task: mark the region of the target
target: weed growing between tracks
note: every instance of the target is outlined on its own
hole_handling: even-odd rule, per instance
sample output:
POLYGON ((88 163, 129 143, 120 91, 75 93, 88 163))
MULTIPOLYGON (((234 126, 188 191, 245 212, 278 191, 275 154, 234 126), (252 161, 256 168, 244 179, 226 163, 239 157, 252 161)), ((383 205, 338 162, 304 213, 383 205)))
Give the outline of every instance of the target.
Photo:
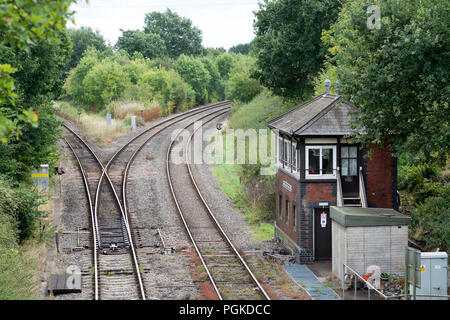
POLYGON ((192 248, 185 254, 190 258, 189 261, 190 270, 189 271, 193 282, 197 284, 200 290, 201 295, 194 298, 197 300, 217 300, 218 298, 213 286, 209 281, 209 279, 202 263, 195 250, 192 248))

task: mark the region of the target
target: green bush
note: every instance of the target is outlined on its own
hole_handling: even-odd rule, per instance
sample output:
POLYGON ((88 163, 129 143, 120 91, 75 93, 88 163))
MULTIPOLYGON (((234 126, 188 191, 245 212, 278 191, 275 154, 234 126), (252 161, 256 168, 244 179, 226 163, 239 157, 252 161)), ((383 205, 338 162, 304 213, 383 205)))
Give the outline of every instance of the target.
POLYGON ((439 247, 443 252, 450 248, 450 184, 446 183, 436 196, 430 197, 424 201, 425 202, 417 207, 411 214, 412 221, 411 226, 414 238, 422 242, 426 243, 426 248, 432 250, 439 247))
POLYGON ((0 216, 12 218, 18 230, 18 238, 21 242, 31 237, 37 225, 38 218, 42 213, 38 210, 39 205, 44 203, 36 191, 34 191, 25 185, 21 184, 15 184, 11 181, 6 179, 4 176, 0 176, 0 216))
POLYGON ((128 74, 123 69, 123 67, 116 62, 107 60, 95 65, 87 74, 82 83, 84 87, 84 93, 81 97, 81 102, 86 105, 96 107, 96 109, 102 109, 113 100, 118 99, 126 88, 131 83, 128 74))
POLYGON ((175 69, 185 82, 189 84, 195 92, 196 102, 201 103, 207 102, 208 98, 208 86, 210 82, 211 77, 208 71, 204 66, 200 59, 182 55, 175 61, 175 69))
POLYGON ((99 53, 95 49, 89 48, 84 54, 76 68, 71 70, 68 77, 65 82, 64 89, 67 95, 75 102, 82 103, 85 87, 84 89, 83 82, 84 79, 88 73, 95 65, 99 63, 99 53))
POLYGON ((399 173, 398 188, 401 190, 406 189, 413 190, 420 186, 427 180, 433 179, 437 177, 439 172, 439 168, 426 163, 420 163, 417 165, 399 165, 399 173))
POLYGON ((200 59, 204 66, 207 70, 210 76, 210 80, 207 87, 208 95, 208 101, 212 102, 225 99, 225 89, 218 70, 217 66, 212 58, 204 57, 200 59))
MULTIPOLYGON (((249 223, 256 224, 263 222, 272 222, 275 216, 275 176, 264 176, 260 175, 261 163, 253 165, 240 165, 236 173, 242 185, 242 195, 247 201, 240 201, 246 204, 246 218, 249 223)), ((248 103, 238 104, 233 107, 233 113, 229 120, 230 127, 234 129, 268 129, 265 122, 293 108, 295 104, 286 102, 281 98, 277 96, 273 96, 266 91, 258 95, 248 103)))
POLYGON ((275 95, 271 95, 268 91, 264 91, 253 99, 252 101, 248 103, 236 104, 233 108, 233 113, 229 120, 231 128, 235 129, 242 128, 240 129, 256 128, 254 129, 263 128, 267 128, 266 122, 274 118, 283 113, 288 111, 294 107, 294 103, 286 102, 281 98, 275 95))
POLYGON ((155 70, 150 70, 145 73, 140 80, 139 85, 148 85, 151 89, 153 97, 166 109, 163 113, 168 114, 173 111, 185 110, 193 106, 195 102, 195 93, 189 85, 173 70, 166 71, 165 69, 159 69, 155 70))
POLYGON ((222 79, 228 80, 229 77, 235 61, 233 57, 235 56, 227 53, 225 53, 220 55, 216 58, 216 62, 218 69, 218 70, 222 79))
POLYGON ((33 295, 33 289, 35 286, 36 274, 35 269, 31 260, 23 255, 17 241, 18 237, 18 233, 13 218, 0 214, 0 300, 12 300, 35 299, 33 295))
POLYGON ((227 97, 236 101, 241 102, 248 103, 256 96, 260 93, 261 89, 260 85, 258 80, 250 78, 249 73, 239 72, 241 73, 236 73, 231 76, 229 80, 228 85, 227 97))

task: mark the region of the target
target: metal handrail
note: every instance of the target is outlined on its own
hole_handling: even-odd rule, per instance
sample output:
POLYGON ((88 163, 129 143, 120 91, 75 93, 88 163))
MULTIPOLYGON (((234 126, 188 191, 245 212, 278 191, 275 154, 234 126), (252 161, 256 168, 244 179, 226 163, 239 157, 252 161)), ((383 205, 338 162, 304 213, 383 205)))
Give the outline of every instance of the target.
MULTIPOLYGON (((354 270, 350 267, 343 263, 343 268, 342 289, 342 300, 344 300, 345 296, 344 280, 347 269, 351 271, 354 275, 360 279, 367 285, 369 298, 370 300, 370 290, 373 290, 381 296, 386 300, 390 299, 391 298, 404 298, 406 294, 396 295, 386 295, 374 287, 371 283, 366 280, 354 270)), ((415 294, 416 297, 417 296, 423 297, 440 298, 450 298, 450 295, 443 295, 423 294, 415 294)), ((414 294, 410 293, 407 293, 408 296, 414 296, 414 294)), ((356 284, 355 286, 355 298, 356 296, 356 284)), ((356 277, 355 279, 355 284, 356 282, 356 277)))
POLYGON ((337 184, 337 195, 336 197, 337 207, 343 207, 344 203, 342 187, 340 172, 340 168, 338 165, 337 170, 336 178, 337 184))
POLYGON ((366 280, 354 270, 350 267, 343 263, 343 267, 342 288, 342 300, 344 300, 345 296, 344 280, 347 269, 351 271, 355 276, 355 286, 354 284, 355 290, 355 299, 356 301, 356 276, 357 277, 365 283, 368 289, 369 301, 370 299, 370 290, 373 290, 380 295, 386 300, 390 298, 400 298, 404 297, 404 294, 400 295, 392 295, 388 296, 384 294, 376 288, 369 282, 366 280))
POLYGON ((363 174, 362 169, 362 167, 359 167, 359 190, 361 205, 362 208, 366 208, 368 207, 366 193, 365 187, 363 174))

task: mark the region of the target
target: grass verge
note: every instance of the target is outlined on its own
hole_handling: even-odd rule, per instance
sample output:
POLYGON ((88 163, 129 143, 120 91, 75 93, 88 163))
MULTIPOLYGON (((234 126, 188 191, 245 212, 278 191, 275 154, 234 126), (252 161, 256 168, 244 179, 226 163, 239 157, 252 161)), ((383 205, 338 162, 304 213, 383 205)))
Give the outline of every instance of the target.
POLYGON ((253 218, 255 215, 253 211, 255 210, 247 198, 245 197, 244 188, 240 181, 239 174, 240 167, 238 165, 220 164, 214 166, 212 170, 219 182, 221 191, 225 193, 233 202, 233 206, 238 210, 245 213, 245 220, 251 225, 252 235, 256 241, 266 241, 272 239, 274 235, 274 225, 266 222, 255 221, 253 218))

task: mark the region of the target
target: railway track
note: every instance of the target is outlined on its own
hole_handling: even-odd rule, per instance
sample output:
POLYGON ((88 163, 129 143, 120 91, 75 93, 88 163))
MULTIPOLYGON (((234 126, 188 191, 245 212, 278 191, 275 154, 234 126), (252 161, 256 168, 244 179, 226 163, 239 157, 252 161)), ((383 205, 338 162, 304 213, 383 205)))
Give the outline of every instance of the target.
POLYGON ((82 175, 89 204, 94 248, 93 255, 94 299, 146 299, 145 290, 141 274, 143 270, 139 262, 134 241, 137 236, 130 224, 127 208, 127 195, 126 188, 129 170, 137 153, 154 137, 162 131, 179 122, 200 113, 221 108, 229 104, 228 100, 218 103, 191 110, 162 121, 144 131, 130 140, 112 156, 108 163, 104 166, 92 149, 76 132, 66 125, 63 126, 69 134, 65 140, 76 157, 82 175), (90 196, 95 193, 95 200, 90 196))
MULTIPOLYGON (((201 193, 194 178, 189 158, 192 154, 191 144, 193 136, 199 128, 194 129, 192 123, 183 128, 192 131, 188 141, 179 142, 177 138, 173 139, 167 150, 166 161, 166 173, 173 200, 184 225, 218 298, 229 300, 233 299, 254 300, 258 299, 271 300, 250 269, 241 255, 217 220, 201 193), (185 164, 174 164, 170 160, 173 149, 179 143, 185 143, 181 147, 185 156, 185 164)), ((227 112, 217 112, 203 116, 204 125, 227 112)))

